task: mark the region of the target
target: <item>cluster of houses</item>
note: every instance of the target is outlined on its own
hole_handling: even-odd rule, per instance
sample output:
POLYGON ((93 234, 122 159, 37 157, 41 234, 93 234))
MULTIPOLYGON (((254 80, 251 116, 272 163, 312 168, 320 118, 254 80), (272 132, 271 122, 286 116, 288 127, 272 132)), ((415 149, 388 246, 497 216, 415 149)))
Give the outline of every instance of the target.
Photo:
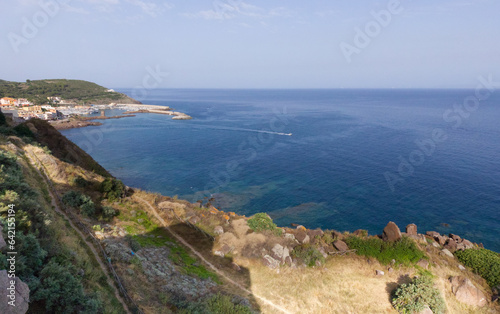
MULTIPOLYGON (((0 108, 3 113, 7 115, 11 115, 13 119, 20 120, 28 120, 32 118, 37 118, 45 120, 51 120, 56 119, 62 117, 62 114, 55 108, 50 105, 39 106, 35 105, 31 102, 26 99, 22 98, 17 99, 8 97, 4 97, 0 99, 0 108)), ((60 102, 61 99, 58 97, 48 97, 50 103, 57 99, 51 99, 54 98, 59 98, 56 102, 60 102)))

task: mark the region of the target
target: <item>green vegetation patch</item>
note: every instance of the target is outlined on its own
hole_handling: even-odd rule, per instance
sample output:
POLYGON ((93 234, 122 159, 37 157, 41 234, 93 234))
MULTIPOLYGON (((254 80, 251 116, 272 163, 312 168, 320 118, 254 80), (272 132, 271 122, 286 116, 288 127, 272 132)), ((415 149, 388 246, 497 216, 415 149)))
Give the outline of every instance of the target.
POLYGON ((277 235, 281 235, 282 231, 281 229, 277 228, 277 226, 272 220, 267 213, 258 213, 254 215, 247 221, 248 225, 252 230, 256 232, 260 232, 268 230, 276 234, 277 235))
POLYGON ((175 264, 179 266, 184 270, 187 275, 196 276, 202 279, 212 279, 215 283, 222 284, 216 274, 208 270, 202 265, 201 266, 196 259, 189 255, 187 251, 182 247, 178 245, 173 245, 171 248, 171 253, 170 258, 175 264))
POLYGON ((456 251, 455 256, 465 265, 469 267, 476 273, 483 277, 491 287, 495 287, 500 284, 500 254, 483 248, 475 248, 471 249, 467 249, 463 251, 456 251))
POLYGON ((304 244, 302 245, 297 246, 292 250, 291 255, 294 257, 303 261, 306 265, 310 267, 315 266, 317 261, 324 263, 325 259, 321 253, 313 246, 309 244, 304 244))
POLYGON ((352 235, 345 239, 346 244, 352 249, 356 249, 356 254, 364 256, 376 258, 378 260, 383 264, 389 264, 393 258, 397 264, 402 264, 406 266, 410 266, 415 264, 421 259, 426 257, 424 253, 419 249, 413 240, 407 237, 403 237, 401 240, 393 242, 385 242, 378 238, 363 238, 352 235))
POLYGON ((408 284, 403 284, 399 286, 393 294, 392 303, 395 309, 400 313, 409 314, 421 312, 427 306, 431 309, 434 314, 446 313, 446 306, 444 300, 439 291, 434 286, 433 280, 431 276, 424 274, 418 277, 408 284))

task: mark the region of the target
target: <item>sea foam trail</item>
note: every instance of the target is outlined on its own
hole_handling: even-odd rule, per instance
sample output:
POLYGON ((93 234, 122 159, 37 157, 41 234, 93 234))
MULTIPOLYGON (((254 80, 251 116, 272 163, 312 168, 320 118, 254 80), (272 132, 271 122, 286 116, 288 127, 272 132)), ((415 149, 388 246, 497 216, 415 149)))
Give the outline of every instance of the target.
POLYGON ((235 131, 248 132, 262 133, 279 135, 284 136, 290 136, 293 134, 291 133, 287 133, 270 131, 264 130, 251 129, 232 127, 223 127, 204 125, 199 125, 195 126, 191 126, 194 128, 201 128, 199 129, 207 128, 221 130, 235 131))

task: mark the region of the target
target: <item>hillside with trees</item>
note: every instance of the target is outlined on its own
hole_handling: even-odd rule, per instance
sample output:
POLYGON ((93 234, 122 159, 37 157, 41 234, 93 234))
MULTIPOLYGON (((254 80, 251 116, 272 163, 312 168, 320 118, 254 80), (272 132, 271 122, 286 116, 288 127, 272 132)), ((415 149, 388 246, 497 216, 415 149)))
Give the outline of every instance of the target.
POLYGON ((50 80, 28 80, 25 82, 13 82, 0 80, 0 97, 25 98, 37 105, 49 103, 47 97, 60 97, 65 100, 78 104, 108 104, 113 102, 118 103, 141 103, 123 94, 109 90, 104 87, 94 83, 81 80, 52 79, 50 80))

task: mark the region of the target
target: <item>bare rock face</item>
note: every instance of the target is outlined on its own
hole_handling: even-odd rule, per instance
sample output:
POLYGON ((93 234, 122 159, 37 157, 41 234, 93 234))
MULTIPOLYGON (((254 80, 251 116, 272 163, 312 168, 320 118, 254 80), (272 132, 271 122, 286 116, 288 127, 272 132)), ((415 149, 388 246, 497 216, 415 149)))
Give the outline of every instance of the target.
POLYGON ((299 230, 295 235, 295 237, 300 243, 305 244, 310 242, 310 238, 304 230, 299 230))
POLYGON ((265 255, 262 260, 262 261, 264 264, 266 266, 271 269, 275 269, 279 267, 279 261, 278 261, 270 256, 269 255, 265 255))
POLYGON ((386 226, 383 231, 383 233, 382 237, 384 241, 388 241, 391 242, 396 241, 402 238, 402 236, 401 232, 399 228, 395 223, 391 221, 386 226))
POLYGON ((216 226, 214 229, 214 233, 218 235, 223 234, 224 232, 223 227, 221 226, 216 226))
POLYGON ((462 276, 456 276, 449 279, 452 287, 452 291, 458 301, 469 305, 481 307, 487 305, 487 300, 485 295, 479 289, 474 286, 470 280, 462 276))
POLYGON ((469 249, 474 247, 474 245, 469 240, 463 239, 462 244, 464 245, 465 249, 469 249))
POLYGON ((431 238, 435 238, 441 235, 437 232, 433 231, 428 231, 427 230, 426 235, 433 237, 431 238))
POLYGON ((347 245, 344 241, 338 240, 336 240, 333 244, 338 251, 343 252, 347 251, 349 249, 347 245))
POLYGON ((417 228, 416 224, 410 224, 406 226, 406 231, 407 235, 417 235, 417 228))
POLYGON ((454 255, 447 249, 443 249, 442 252, 443 254, 452 258, 454 258, 454 255))
POLYGON ((454 252, 457 250, 457 244, 455 240, 451 238, 449 238, 446 242, 444 246, 444 248, 448 249, 449 251, 453 253, 454 252))
POLYGON ((11 314, 23 314, 27 312, 29 305, 29 293, 30 291, 27 285, 18 278, 8 278, 7 270, 2 270, 0 273, 0 288, 2 292, 0 295, 0 313, 11 314), (8 303, 13 301, 13 298, 15 300, 14 307, 8 303))
POLYGON ((284 259, 284 247, 279 244, 275 244, 271 250, 272 253, 272 257, 279 261, 283 261, 284 259))

